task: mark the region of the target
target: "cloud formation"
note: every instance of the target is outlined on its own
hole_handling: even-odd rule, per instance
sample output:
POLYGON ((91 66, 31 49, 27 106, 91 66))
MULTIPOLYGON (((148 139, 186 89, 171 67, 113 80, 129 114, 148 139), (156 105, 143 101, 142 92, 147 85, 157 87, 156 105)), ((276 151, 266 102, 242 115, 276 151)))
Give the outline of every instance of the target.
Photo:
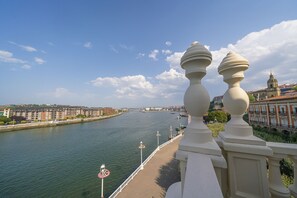
POLYGON ((47 61, 45 61, 41 58, 37 57, 34 57, 34 61, 38 64, 43 64, 47 61))
POLYGON ((26 61, 13 57, 13 53, 12 53, 8 51, 0 50, 0 60, 1 62, 12 63, 19 63, 24 64, 26 61))
MULTIPOLYGON (((297 20, 293 21, 287 21, 277 24, 270 28, 248 34, 237 42, 228 44, 226 47, 211 51, 213 59, 212 63, 207 69, 207 74, 203 79, 202 83, 207 89, 211 97, 224 94, 227 89, 227 84, 223 82, 222 76, 218 75, 217 68, 222 60, 230 50, 240 54, 249 60, 250 65, 249 69, 245 72, 245 78, 242 82, 242 87, 246 90, 255 90, 266 86, 266 82, 269 76, 269 72, 272 71, 278 80, 279 84, 296 82, 297 70, 296 66, 297 64, 297 20)), ((143 75, 116 77, 99 77, 91 81, 92 85, 99 88, 103 88, 107 87, 114 93, 113 97, 132 99, 157 99, 161 101, 166 98, 182 98, 188 85, 189 81, 185 78, 184 71, 180 66, 180 59, 185 52, 172 52, 166 56, 165 60, 168 64, 169 69, 152 77, 147 77, 143 75)), ((160 50, 154 49, 148 56, 156 61, 160 50)))
MULTIPOLYGON (((266 82, 269 76, 270 70, 274 73, 280 84, 287 83, 292 83, 296 82, 297 70, 296 72, 297 58, 296 50, 297 52, 297 20, 293 20, 291 21, 285 21, 275 25, 270 28, 262 30, 258 32, 253 32, 247 35, 233 44, 231 43, 227 46, 218 50, 211 51, 213 59, 212 64, 207 69, 207 74, 205 77, 207 84, 205 85, 210 87, 209 91, 211 92, 213 96, 223 94, 226 88, 221 86, 222 82, 222 77, 217 73, 217 68, 222 60, 230 50, 238 53, 249 60, 250 67, 245 73, 245 78, 242 82, 243 88, 247 90, 255 90, 266 87, 266 82)), ((184 52, 175 52, 165 59, 169 63, 171 68, 174 68, 181 72, 179 62, 184 52)))
POLYGON ((93 46, 91 42, 86 42, 86 44, 85 42, 83 46, 86 48, 91 49, 93 46))
POLYGON ((165 45, 170 46, 172 45, 172 42, 168 41, 167 42, 166 40, 165 45))
POLYGON ((18 44, 14 42, 10 41, 9 42, 9 43, 15 45, 28 52, 36 52, 37 50, 37 49, 31 46, 18 44))
POLYGON ((150 58, 151 58, 156 61, 158 60, 157 55, 159 54, 159 50, 155 49, 153 51, 152 50, 148 56, 150 58))
POLYGON ((22 66, 21 67, 21 68, 27 70, 31 69, 31 65, 26 64, 22 66))

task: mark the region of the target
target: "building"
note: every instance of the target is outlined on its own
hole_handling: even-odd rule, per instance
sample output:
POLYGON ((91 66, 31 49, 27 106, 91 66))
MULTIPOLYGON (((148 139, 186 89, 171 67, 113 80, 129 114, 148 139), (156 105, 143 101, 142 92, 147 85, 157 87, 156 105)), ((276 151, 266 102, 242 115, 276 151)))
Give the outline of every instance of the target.
POLYGON ((10 117, 15 116, 22 117, 29 121, 41 121, 62 120, 74 118, 75 118, 79 115, 81 115, 87 117, 97 117, 105 115, 112 115, 118 112, 114 109, 110 107, 98 108, 91 108, 79 106, 75 106, 53 105, 18 105, 16 106, 12 106, 3 110, 3 115, 9 118, 10 117))
POLYGON ((278 85, 278 81, 274 76, 271 72, 268 80, 267 83, 267 88, 255 91, 248 92, 248 93, 253 95, 257 101, 263 100, 269 98, 282 95, 281 94, 281 91, 278 85))
POLYGON ((283 132, 297 132, 297 96, 278 96, 276 97, 270 98, 250 103, 248 111, 249 119, 249 123, 255 125, 272 129, 283 132))

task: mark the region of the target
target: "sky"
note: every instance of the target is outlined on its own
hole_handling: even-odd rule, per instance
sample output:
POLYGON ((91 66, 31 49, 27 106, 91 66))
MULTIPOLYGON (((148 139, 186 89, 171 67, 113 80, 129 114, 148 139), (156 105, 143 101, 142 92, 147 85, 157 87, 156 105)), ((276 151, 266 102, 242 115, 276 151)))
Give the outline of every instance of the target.
POLYGON ((217 71, 217 67, 230 50, 238 53, 249 60, 249 69, 245 71, 245 77, 240 86, 247 91, 265 88, 270 72, 274 74, 280 84, 297 83, 297 1, 293 0, 255 0, 227 1, 203 0, 161 0, 140 1, 136 0, 110 0, 106 1, 100 0, 0 0, 0 105, 9 104, 47 104, 80 105, 92 107, 137 107, 182 105, 184 94, 190 82, 184 75, 184 70, 179 66, 180 58, 193 41, 197 41, 209 49, 212 54, 213 59, 202 82, 203 86, 207 89, 211 98, 224 94, 227 89, 227 85, 217 71))

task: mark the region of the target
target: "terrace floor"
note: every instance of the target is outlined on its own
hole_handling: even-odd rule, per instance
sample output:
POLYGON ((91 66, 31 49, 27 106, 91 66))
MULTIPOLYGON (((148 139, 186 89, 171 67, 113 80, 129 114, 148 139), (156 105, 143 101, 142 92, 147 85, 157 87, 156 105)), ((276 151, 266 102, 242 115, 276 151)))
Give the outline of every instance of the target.
POLYGON ((178 138, 178 139, 159 150, 149 162, 145 165, 143 170, 139 172, 129 184, 123 189, 121 193, 118 194, 118 198, 134 197, 139 198, 137 197, 146 198, 154 198, 165 197, 166 192, 170 185, 176 182, 180 181, 180 175, 178 170, 179 168, 179 161, 175 159, 175 152, 177 151, 179 143, 182 137, 178 138))

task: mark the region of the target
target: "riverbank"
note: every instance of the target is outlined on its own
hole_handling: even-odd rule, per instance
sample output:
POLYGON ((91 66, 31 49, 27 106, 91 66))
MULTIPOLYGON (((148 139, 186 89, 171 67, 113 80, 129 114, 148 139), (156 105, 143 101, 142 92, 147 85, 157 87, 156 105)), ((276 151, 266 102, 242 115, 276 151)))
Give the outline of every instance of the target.
POLYGON ((80 123, 96 121, 110 118, 118 116, 122 114, 123 113, 119 113, 113 115, 96 117, 88 118, 80 118, 62 121, 51 121, 39 122, 20 124, 12 125, 8 125, 0 126, 0 132, 6 132, 22 130, 37 128, 49 127, 53 127, 71 124, 76 124, 80 123))

